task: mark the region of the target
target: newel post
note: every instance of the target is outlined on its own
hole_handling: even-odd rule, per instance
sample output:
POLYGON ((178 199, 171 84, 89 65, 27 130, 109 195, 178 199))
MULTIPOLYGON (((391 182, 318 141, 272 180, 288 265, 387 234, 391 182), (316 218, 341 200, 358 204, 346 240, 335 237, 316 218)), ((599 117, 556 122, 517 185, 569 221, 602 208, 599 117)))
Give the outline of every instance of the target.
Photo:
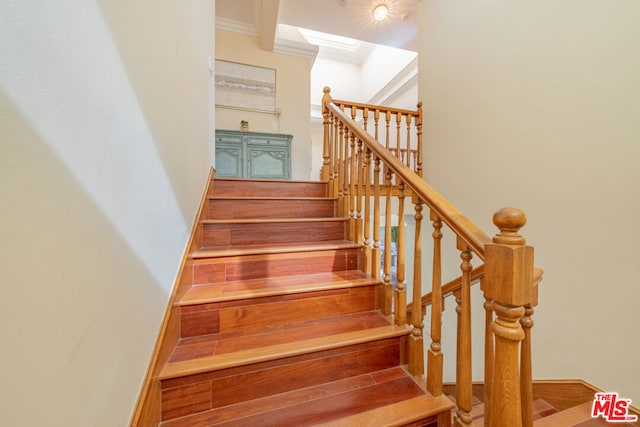
POLYGON ((328 104, 332 102, 332 98, 330 94, 330 89, 327 85, 323 90, 322 106, 323 116, 324 136, 323 141, 323 165, 321 171, 321 180, 324 182, 329 182, 330 178, 331 162, 331 149, 332 143, 330 138, 331 134, 331 123, 328 104))
POLYGON ((493 367, 493 378, 485 378, 485 383, 491 386, 491 400, 489 409, 489 426, 494 427, 510 426, 515 427, 522 426, 522 408, 519 357, 520 344, 525 336, 520 320, 525 312, 525 306, 532 304, 534 297, 534 278, 533 249, 517 231, 526 223, 526 216, 521 210, 513 208, 503 208, 494 214, 493 221, 500 231, 485 248, 485 277, 483 283, 484 295, 487 301, 492 301, 491 307, 496 315, 490 329, 495 336, 493 367))

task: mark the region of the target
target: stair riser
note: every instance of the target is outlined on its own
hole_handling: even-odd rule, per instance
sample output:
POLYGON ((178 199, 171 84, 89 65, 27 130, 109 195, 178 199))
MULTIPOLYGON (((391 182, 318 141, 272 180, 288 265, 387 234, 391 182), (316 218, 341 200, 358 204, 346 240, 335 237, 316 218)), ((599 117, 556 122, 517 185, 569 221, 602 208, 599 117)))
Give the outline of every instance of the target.
POLYGON ((262 197, 327 197, 327 184, 319 182, 274 181, 251 181, 235 180, 215 179, 210 188, 210 196, 262 197))
POLYGON ((400 339, 390 339, 287 358, 169 380, 162 381, 162 421, 196 413, 231 404, 312 386, 393 367, 400 364, 400 339))
POLYGON ((355 248, 333 250, 289 253, 281 254, 225 257, 193 260, 193 284, 220 283, 226 281, 230 281, 284 276, 292 274, 310 274, 331 271, 357 270, 360 249, 355 248))
POLYGON ((207 219, 237 219, 260 218, 326 218, 333 217, 335 213, 335 200, 250 200, 210 199, 208 202, 207 219))
POLYGON ((218 333, 224 333, 241 329, 283 325, 292 322, 307 321, 337 315, 374 310, 376 302, 377 286, 365 286, 361 287, 304 293, 215 303, 195 305, 181 308, 181 338, 218 333))
POLYGON ((238 245, 256 245, 277 244, 296 243, 312 241, 317 242, 343 240, 346 236, 346 221, 315 221, 313 222, 291 223, 251 223, 229 224, 205 224, 203 228, 203 246, 211 248, 221 248, 238 245))

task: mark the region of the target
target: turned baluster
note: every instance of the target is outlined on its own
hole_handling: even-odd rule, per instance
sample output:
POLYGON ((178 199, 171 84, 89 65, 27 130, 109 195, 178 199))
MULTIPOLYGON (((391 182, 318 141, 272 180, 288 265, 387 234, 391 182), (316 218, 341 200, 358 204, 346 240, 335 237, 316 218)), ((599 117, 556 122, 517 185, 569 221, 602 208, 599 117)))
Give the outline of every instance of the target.
MULTIPOLYGON (((348 218, 348 211, 347 196, 348 192, 347 181, 347 160, 348 134, 349 130, 340 119, 338 119, 339 123, 340 141, 340 148, 339 152, 340 156, 339 174, 340 174, 339 192, 340 196, 339 201, 339 212, 341 217, 348 218)), ((340 105, 339 107, 342 112, 344 112, 344 105, 340 105)))
POLYGON ((462 263, 461 264, 462 278, 460 290, 455 292, 457 305, 456 310, 458 316, 457 339, 456 389, 456 399, 457 407, 454 422, 454 426, 470 426, 473 420, 471 416, 472 400, 472 366, 471 343, 471 286, 470 274, 472 270, 471 260, 472 254, 465 242, 458 237, 457 243, 457 247, 461 252, 462 263))
POLYGON ((416 151, 415 149, 411 151, 412 165, 412 170, 414 170, 414 172, 417 172, 417 149, 416 151))
POLYGON ((369 109, 368 107, 364 107, 363 112, 363 128, 366 132, 367 131, 368 119, 369 113, 369 109))
POLYGON ((519 353, 520 341, 526 338, 520 320, 525 312, 525 306, 531 306, 535 301, 533 279, 533 248, 525 245, 525 239, 517 232, 526 222, 526 217, 522 211, 514 208, 504 208, 494 213, 493 222, 501 230, 485 248, 485 282, 484 287, 485 299, 493 301, 492 306, 495 316, 491 329, 495 337, 493 376, 491 395, 490 418, 490 427, 513 426, 522 426, 521 388, 519 353))
MULTIPOLYGON (((491 393, 493 381, 494 353, 494 338, 491 328, 493 321, 492 300, 485 300, 484 304, 485 314, 485 321, 484 374, 484 403, 486 408, 491 407, 491 393)), ((490 425, 491 414, 488 410, 484 415, 485 425, 490 425)), ((484 279, 481 283, 481 290, 483 288, 484 279)))
POLYGON ((348 178, 347 185, 348 201, 347 203, 349 208, 348 217, 348 239, 355 242, 355 231, 356 187, 356 137, 354 132, 350 130, 349 135, 350 136, 348 146, 349 153, 348 156, 347 174, 348 178))
POLYGON ((364 159, 364 175, 365 179, 364 194, 364 234, 363 238, 364 250, 364 260, 363 264, 365 273, 372 274, 371 245, 370 235, 371 223, 371 196, 370 192, 371 162, 371 152, 369 148, 365 148, 364 159))
POLYGON ((396 269, 397 281, 395 297, 395 320, 397 325, 405 325, 407 320, 406 317, 406 302, 407 300, 405 284, 405 244, 406 234, 404 218, 405 186, 404 182, 396 176, 398 191, 398 227, 397 250, 397 262, 396 269))
POLYGON ((434 241, 433 252, 431 312, 430 332, 431 342, 428 353, 427 386, 428 391, 434 396, 438 396, 442 394, 443 380, 443 355, 441 350, 442 312, 441 269, 441 257, 442 221, 432 209, 430 212, 430 219, 433 224, 433 231, 432 236, 434 241))
MULTIPOLYGON (((531 427, 533 424, 533 402, 532 379, 531 341, 531 329, 534 323, 532 318, 534 311, 531 305, 526 305, 523 317, 519 320, 524 332, 524 338, 521 347, 521 359, 520 363, 521 369, 521 389, 522 411, 522 425, 525 427, 531 427)), ((534 306, 538 302, 534 302, 534 306)))
POLYGON ((422 165, 423 165, 422 152, 422 130, 423 118, 422 101, 417 104, 418 115, 416 119, 416 123, 415 123, 417 130, 417 156, 416 154, 417 160, 416 173, 421 177, 423 176, 422 165))
POLYGON ((346 162, 345 153, 345 129, 344 124, 340 121, 338 121, 338 128, 339 134, 338 145, 339 145, 337 153, 339 158, 338 163, 338 175, 339 177, 337 185, 338 191, 338 212, 341 217, 346 217, 347 209, 345 203, 345 180, 346 182, 345 173, 345 166, 346 162))
POLYGON ((332 151, 333 155, 332 164, 332 181, 333 183, 330 189, 330 197, 338 197, 339 193, 339 178, 340 156, 341 154, 340 149, 339 132, 339 128, 338 119, 332 113, 333 127, 333 147, 332 151))
POLYGON ((379 141, 379 122, 380 110, 376 108, 374 111, 374 132, 375 140, 378 141, 379 141))
POLYGON ((363 243, 363 220, 362 216, 363 202, 363 196, 364 188, 363 184, 364 176, 364 163, 363 144, 362 140, 358 138, 357 145, 357 150, 356 165, 357 169, 356 196, 356 207, 355 228, 354 241, 359 244, 363 243))
POLYGON ((423 333, 422 298, 422 247, 421 226, 423 217, 422 212, 423 208, 422 201, 414 195, 412 200, 415 207, 415 223, 414 256, 413 283, 412 306, 412 317, 411 322, 413 326, 412 334, 409 340, 409 370, 412 375, 424 375, 423 333))
POLYGON ((322 99, 323 111, 324 140, 323 141, 323 165, 321 171, 321 177, 322 181, 329 182, 330 176, 331 152, 331 144, 329 139, 330 131, 330 126, 328 105, 332 100, 329 87, 324 87, 323 92, 324 94, 322 99))
POLYGON ((400 153, 399 158, 402 163, 405 163, 406 155, 406 149, 399 149, 400 153))
POLYGON ((411 131, 412 115, 407 113, 406 118, 407 132, 406 149, 406 164, 410 169, 411 167, 411 159, 410 161, 411 154, 410 156, 411 150, 411 131))
MULTIPOLYGON (((349 166, 350 170, 349 175, 349 193, 350 197, 349 206, 350 208, 349 213, 348 230, 349 240, 356 242, 356 214, 357 180, 358 174, 356 169, 357 165, 356 135, 354 132, 350 132, 350 157, 349 166)), ((354 121, 357 111, 355 107, 351 107, 351 116, 354 121)))
POLYGON ((392 235, 391 231, 392 225, 391 221, 392 217, 391 190, 392 174, 389 167, 386 167, 385 180, 386 195, 385 198, 385 226, 384 249, 384 270, 383 313, 387 315, 391 314, 392 287, 391 278, 391 259, 392 235))
MULTIPOLYGON (((387 110, 385 116, 386 128, 385 143, 385 147, 390 150, 390 129, 391 111, 387 110)), ((385 167, 386 169, 386 164, 385 167)))
MULTIPOLYGON (((380 160, 376 155, 374 162, 374 173, 373 177, 374 181, 374 202, 373 225, 373 238, 372 261, 372 274, 375 279, 379 279, 380 277, 381 266, 380 233, 380 199, 381 195, 380 186, 380 174, 381 170, 380 165, 380 160)), ((379 299, 383 302, 383 297, 379 299)))
POLYGON ((345 218, 349 218, 350 207, 349 184, 349 166, 350 162, 349 157, 349 143, 351 139, 350 134, 350 129, 343 124, 344 133, 343 150, 343 215, 345 218))
POLYGON ((396 146, 396 157, 400 159, 401 137, 401 131, 402 115, 400 112, 396 112, 395 117, 396 115, 396 142, 395 140, 396 146))

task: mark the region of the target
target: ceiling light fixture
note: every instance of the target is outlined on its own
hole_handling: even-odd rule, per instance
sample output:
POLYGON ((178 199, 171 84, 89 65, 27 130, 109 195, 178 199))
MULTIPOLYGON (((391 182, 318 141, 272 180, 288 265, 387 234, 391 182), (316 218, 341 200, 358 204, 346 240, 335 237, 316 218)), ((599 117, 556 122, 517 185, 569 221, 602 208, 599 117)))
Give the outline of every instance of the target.
POLYGON ((376 21, 382 21, 387 16, 388 12, 388 7, 385 3, 381 3, 377 5, 376 5, 373 10, 373 16, 376 21))

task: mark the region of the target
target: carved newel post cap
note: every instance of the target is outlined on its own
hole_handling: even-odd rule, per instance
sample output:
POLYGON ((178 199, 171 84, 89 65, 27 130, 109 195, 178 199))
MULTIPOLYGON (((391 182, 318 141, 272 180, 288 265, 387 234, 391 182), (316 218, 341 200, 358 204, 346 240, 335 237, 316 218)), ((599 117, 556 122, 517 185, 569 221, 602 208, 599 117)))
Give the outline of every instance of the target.
POLYGON ((494 243, 512 245, 523 245, 526 243, 525 238, 518 233, 519 229, 526 224, 526 215, 522 210, 511 207, 506 207, 495 212, 493 216, 493 223, 499 228, 500 232, 492 239, 494 243))
POLYGON ((322 104, 324 113, 328 112, 327 111, 327 104, 331 103, 332 102, 332 98, 330 94, 330 87, 326 86, 322 89, 324 94, 322 98, 322 104))

